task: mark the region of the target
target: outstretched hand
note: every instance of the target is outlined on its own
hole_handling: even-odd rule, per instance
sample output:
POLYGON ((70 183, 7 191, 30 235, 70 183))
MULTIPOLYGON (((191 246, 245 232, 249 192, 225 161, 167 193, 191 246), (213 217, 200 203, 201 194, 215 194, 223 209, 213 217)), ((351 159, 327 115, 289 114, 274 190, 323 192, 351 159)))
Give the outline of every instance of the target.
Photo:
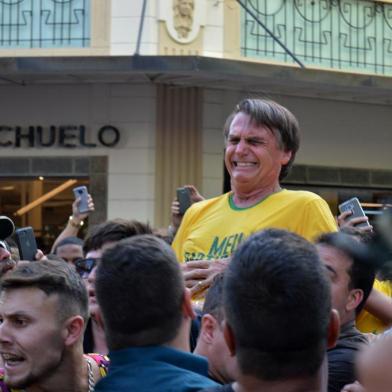
MULTIPOLYGON (((183 217, 184 216, 180 214, 180 208, 179 201, 176 199, 172 201, 171 208, 171 223, 174 231, 176 232, 180 225, 183 217)), ((193 185, 185 185, 184 188, 188 189, 190 192, 190 196, 191 202, 192 204, 201 201, 205 199, 199 192, 195 186, 193 185)))
POLYGON ((81 200, 80 196, 73 202, 72 207, 72 216, 73 220, 77 221, 81 221, 85 219, 91 212, 95 210, 94 202, 92 197, 89 193, 88 196, 88 207, 89 211, 82 213, 79 212, 79 207, 81 200))

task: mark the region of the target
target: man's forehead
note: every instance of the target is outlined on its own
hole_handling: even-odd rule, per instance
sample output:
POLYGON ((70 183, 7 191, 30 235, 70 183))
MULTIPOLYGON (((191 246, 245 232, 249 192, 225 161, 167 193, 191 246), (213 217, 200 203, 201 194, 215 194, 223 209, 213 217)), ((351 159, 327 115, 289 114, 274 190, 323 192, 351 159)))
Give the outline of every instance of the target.
POLYGON ((83 253, 83 250, 81 246, 76 244, 64 244, 66 245, 59 246, 56 251, 58 253, 56 254, 65 253, 79 253, 77 254, 83 253))
POLYGON ((323 244, 317 244, 317 249, 321 260, 325 265, 329 266, 329 269, 333 268, 333 271, 342 270, 348 271, 346 270, 351 267, 352 263, 351 257, 350 259, 347 254, 339 249, 329 245, 323 244))
POLYGON ((0 297, 0 304, 1 308, 10 308, 16 312, 23 310, 36 309, 34 310, 43 309, 48 309, 52 307, 56 304, 58 298, 57 294, 48 295, 42 290, 36 287, 20 287, 16 288, 6 288, 1 290, 0 297))
POLYGON ((240 131, 244 129, 250 131, 256 135, 260 134, 261 135, 267 132, 272 135, 276 137, 275 132, 269 128, 266 124, 259 124, 247 114, 242 112, 238 112, 233 118, 230 124, 229 129, 229 135, 240 131))

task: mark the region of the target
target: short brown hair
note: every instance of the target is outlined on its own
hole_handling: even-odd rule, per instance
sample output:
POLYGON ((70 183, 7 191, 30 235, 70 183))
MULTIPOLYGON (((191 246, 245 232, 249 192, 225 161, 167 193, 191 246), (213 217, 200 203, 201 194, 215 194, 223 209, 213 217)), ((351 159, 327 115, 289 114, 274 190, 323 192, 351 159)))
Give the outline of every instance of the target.
POLYGON ((287 109, 281 105, 271 100, 258 98, 247 98, 238 103, 233 111, 226 120, 224 127, 224 134, 227 139, 232 121, 237 113, 241 112, 249 115, 252 121, 257 126, 264 126, 270 129, 275 136, 281 149, 292 152, 291 158, 288 163, 282 166, 279 178, 280 181, 287 176, 293 163, 300 144, 299 125, 295 116, 287 109))
POLYGON ((19 262, 17 266, 2 277, 0 284, 1 291, 22 288, 37 288, 41 290, 48 296, 57 294, 59 299, 58 313, 60 320, 64 320, 75 315, 81 315, 86 323, 89 317, 88 306, 88 297, 87 292, 82 280, 73 266, 63 261, 51 260, 45 260, 37 262, 19 262))
POLYGON ((102 248, 103 245, 109 242, 117 242, 123 239, 142 234, 152 234, 152 230, 149 225, 135 220, 118 219, 115 219, 106 221, 94 227, 91 232, 85 240, 83 249, 85 253, 102 248))

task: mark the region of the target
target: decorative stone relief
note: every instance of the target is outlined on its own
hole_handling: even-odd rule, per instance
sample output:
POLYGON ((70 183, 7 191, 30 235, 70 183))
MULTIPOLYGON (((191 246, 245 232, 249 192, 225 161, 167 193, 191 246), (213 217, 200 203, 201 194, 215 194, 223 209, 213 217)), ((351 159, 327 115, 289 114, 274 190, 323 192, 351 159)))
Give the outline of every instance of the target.
POLYGON ((205 25, 206 0, 159 0, 159 19, 165 21, 167 31, 171 39, 182 44, 187 44, 193 41, 198 37, 201 27, 205 25))

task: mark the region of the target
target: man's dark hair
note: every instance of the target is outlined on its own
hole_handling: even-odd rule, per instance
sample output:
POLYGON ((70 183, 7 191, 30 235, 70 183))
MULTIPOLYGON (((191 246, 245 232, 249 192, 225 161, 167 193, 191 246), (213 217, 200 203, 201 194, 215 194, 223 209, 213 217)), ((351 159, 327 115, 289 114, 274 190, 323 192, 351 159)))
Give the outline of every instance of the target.
POLYGON ((76 245, 81 247, 82 249, 83 247, 83 240, 77 237, 73 236, 69 237, 67 237, 58 242, 55 249, 53 253, 57 253, 58 248, 67 245, 76 245))
POLYGON ((220 273, 214 277, 213 281, 209 289, 208 289, 202 311, 203 315, 206 314, 210 314, 219 322, 223 321, 224 317, 223 304, 223 282, 224 274, 220 273))
POLYGON ((110 242, 117 242, 123 239, 142 234, 152 234, 152 230, 149 225, 135 220, 114 219, 102 223, 94 227, 91 232, 85 240, 84 245, 84 253, 102 248, 103 245, 110 242))
POLYGON ((151 235, 140 235, 120 241, 113 247, 104 252, 96 273, 96 290, 98 302, 101 308, 106 328, 105 331, 110 349, 119 349, 134 346, 159 345, 169 342, 176 336, 182 320, 182 305, 185 291, 182 273, 173 251, 164 241, 151 235))
POLYGON ((85 285, 73 266, 63 261, 49 260, 44 260, 37 262, 19 262, 15 268, 3 276, 0 282, 0 290, 8 290, 31 287, 40 289, 48 296, 57 294, 59 299, 58 314, 60 320, 63 321, 75 315, 79 315, 83 317, 86 324, 89 318, 88 305, 88 297, 85 285))
POLYGON ((340 232, 330 233, 321 235, 316 242, 317 244, 332 247, 344 253, 348 258, 352 260, 352 263, 347 272, 350 278, 349 289, 361 289, 363 292, 363 299, 355 310, 356 314, 359 314, 365 304, 368 297, 372 289, 375 277, 376 265, 373 264, 371 259, 369 259, 367 250, 364 244, 357 240, 353 235, 340 232))
POLYGON ((314 245, 297 235, 284 230, 270 229, 252 235, 237 249, 225 273, 224 284, 224 307, 226 319, 235 336, 237 360, 242 373, 252 375, 263 380, 282 380, 294 377, 303 377, 315 375, 319 370, 326 352, 328 328, 331 308, 330 287, 325 272, 314 245))
POLYGON ((281 149, 285 151, 291 151, 292 155, 288 163, 282 166, 279 178, 280 181, 287 176, 293 163, 300 144, 299 125, 295 116, 287 109, 281 105, 271 100, 252 98, 248 98, 241 101, 235 108, 226 121, 224 128, 224 134, 227 139, 232 121, 237 113, 241 112, 249 115, 253 123, 257 126, 266 126, 275 136, 281 149))

